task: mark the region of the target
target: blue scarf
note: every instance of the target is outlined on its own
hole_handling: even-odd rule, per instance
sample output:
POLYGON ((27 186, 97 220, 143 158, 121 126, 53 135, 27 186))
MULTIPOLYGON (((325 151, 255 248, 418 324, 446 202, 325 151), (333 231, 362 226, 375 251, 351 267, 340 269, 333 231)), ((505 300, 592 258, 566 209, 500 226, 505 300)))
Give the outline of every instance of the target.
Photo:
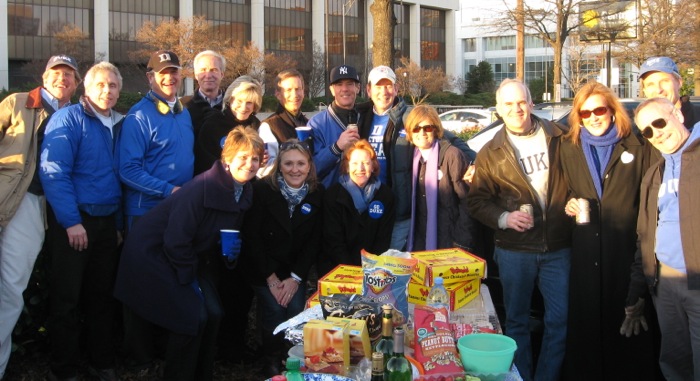
POLYGON ((602 184, 606 169, 612 155, 613 149, 620 139, 617 135, 618 131, 616 125, 613 123, 606 133, 600 136, 593 136, 588 130, 583 127, 580 130, 580 134, 583 152, 599 199, 602 199, 603 188, 602 184))
POLYGON ((299 188, 293 188, 288 185, 284 180, 283 176, 278 173, 276 179, 282 195, 287 202, 289 211, 289 217, 291 218, 293 214, 295 208, 306 196, 308 192, 308 184, 305 182, 303 186, 299 188))
POLYGON ((339 182, 349 193, 353 201, 355 207, 359 214, 364 213, 368 208, 369 204, 373 199, 376 192, 380 187, 381 183, 376 176, 372 176, 364 187, 361 188, 351 180, 348 174, 340 175, 339 182))

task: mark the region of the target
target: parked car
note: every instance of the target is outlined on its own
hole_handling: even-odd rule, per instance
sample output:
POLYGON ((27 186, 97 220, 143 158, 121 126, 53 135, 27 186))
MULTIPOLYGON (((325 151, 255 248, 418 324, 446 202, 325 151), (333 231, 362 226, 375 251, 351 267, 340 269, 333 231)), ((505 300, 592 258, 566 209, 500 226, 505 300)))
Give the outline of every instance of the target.
POLYGON ((572 102, 558 102, 556 103, 543 103, 535 105, 533 109, 532 113, 539 117, 543 119, 552 120, 556 120, 560 118, 569 112, 572 106, 572 102))
POLYGON ((476 128, 485 126, 491 123, 491 112, 487 110, 477 109, 457 109, 445 112, 439 115, 441 121, 444 129, 447 130, 458 133, 466 129, 476 128))

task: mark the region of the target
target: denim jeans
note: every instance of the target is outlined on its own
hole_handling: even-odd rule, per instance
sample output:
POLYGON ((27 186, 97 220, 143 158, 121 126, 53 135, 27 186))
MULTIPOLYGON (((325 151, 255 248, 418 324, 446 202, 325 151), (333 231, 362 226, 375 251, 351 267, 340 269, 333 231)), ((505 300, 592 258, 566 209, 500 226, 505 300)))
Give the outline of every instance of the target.
POLYGON ((286 308, 279 305, 270 291, 269 287, 265 286, 252 286, 258 298, 258 308, 261 325, 263 332, 271 334, 278 325, 302 312, 305 306, 305 300, 306 288, 303 282, 288 304, 286 308))
POLYGON ((503 290, 506 316, 505 333, 515 340, 518 346, 515 357, 515 363, 524 380, 544 380, 554 381, 558 380, 561 367, 564 356, 567 326, 569 277, 570 265, 570 249, 541 253, 516 252, 495 247, 494 258, 498 266, 503 290), (544 334, 537 367, 533 370, 529 320, 532 294, 536 284, 543 297, 545 309, 544 316, 544 334))

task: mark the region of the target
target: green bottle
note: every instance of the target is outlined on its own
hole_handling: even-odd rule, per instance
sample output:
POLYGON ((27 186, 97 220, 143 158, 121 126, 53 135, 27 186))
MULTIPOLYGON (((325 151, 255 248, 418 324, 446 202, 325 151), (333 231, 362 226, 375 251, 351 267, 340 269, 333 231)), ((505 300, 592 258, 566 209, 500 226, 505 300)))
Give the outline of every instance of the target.
POLYGON ((384 354, 380 352, 372 352, 372 366, 371 381, 384 381, 384 372, 385 368, 384 359, 384 354))
POLYGON ((392 314, 393 310, 392 306, 387 304, 382 306, 383 313, 382 318, 382 336, 373 349, 375 352, 379 352, 384 355, 383 359, 385 368, 388 361, 392 357, 394 346, 394 340, 392 336, 393 327, 392 314))
POLYGON ((393 356, 389 360, 387 363, 384 376, 384 381, 412 381, 412 367, 404 355, 404 331, 400 328, 395 329, 393 338, 394 342, 393 356))
POLYGON ((304 381, 304 378, 300 371, 300 359, 289 357, 286 362, 286 368, 287 370, 284 375, 288 381, 304 381))

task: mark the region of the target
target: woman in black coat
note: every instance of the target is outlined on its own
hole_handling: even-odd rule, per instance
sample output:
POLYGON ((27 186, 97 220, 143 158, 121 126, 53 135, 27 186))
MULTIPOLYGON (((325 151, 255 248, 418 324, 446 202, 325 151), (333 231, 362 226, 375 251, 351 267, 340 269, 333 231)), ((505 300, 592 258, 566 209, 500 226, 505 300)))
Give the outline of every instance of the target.
POLYGON ((195 175, 208 170, 214 162, 220 159, 222 148, 228 133, 237 127, 250 127, 257 131, 261 122, 256 116, 262 105, 262 97, 263 93, 261 85, 250 76, 242 76, 234 80, 224 93, 223 100, 223 109, 211 108, 204 114, 201 128, 196 133, 194 143, 195 165, 195 175))
POLYGON ((630 281, 630 266, 633 262, 636 249, 636 225, 639 203, 640 182, 652 160, 652 147, 632 131, 632 125, 626 111, 609 88, 594 81, 586 85, 576 94, 569 119, 570 131, 562 145, 561 160, 569 184, 570 198, 564 211, 574 218, 580 211, 578 199, 583 198, 589 202, 590 223, 576 225, 573 231, 570 280, 569 317, 566 357, 563 372, 566 380, 592 379, 603 380, 633 379, 638 380, 655 380, 659 360, 654 355, 651 331, 627 338, 619 333, 625 317, 625 307, 637 304, 644 311, 644 300, 627 300, 627 292, 630 281))
POLYGON ((254 130, 237 128, 228 135, 221 157, 210 169, 189 182, 138 220, 127 238, 123 249, 115 287, 115 297, 139 316, 169 331, 164 376, 165 380, 211 380, 216 340, 222 312, 216 285, 228 263, 223 257, 219 238, 221 229, 241 229, 244 213, 252 206, 253 190, 249 181, 256 175, 263 152, 263 142, 254 130))
POLYGON ((239 265, 251 283, 258 299, 258 316, 263 337, 263 353, 266 358, 265 377, 271 377, 280 373, 281 360, 287 357, 282 332, 274 337, 273 332, 277 325, 302 312, 305 302, 305 283, 310 267, 315 263, 320 244, 323 188, 316 178, 316 172, 308 146, 294 138, 280 144, 279 151, 271 173, 253 184, 254 204, 246 215, 243 227, 243 248, 239 265))
POLYGON ((468 166, 468 161, 464 154, 443 137, 443 128, 438 115, 434 108, 426 105, 418 105, 407 115, 405 123, 408 141, 414 145, 412 172, 412 199, 411 222, 406 251, 419 251, 458 247, 474 252, 474 224, 469 214, 466 201, 469 190, 467 183, 462 178, 468 166))
POLYGON ((380 167, 374 150, 367 140, 360 140, 344 151, 340 169, 341 175, 339 181, 328 189, 324 197, 323 252, 319 262, 319 276, 324 275, 340 264, 361 266, 361 249, 374 254, 380 254, 389 249, 396 212, 393 193, 389 187, 381 183, 378 178, 380 167))

